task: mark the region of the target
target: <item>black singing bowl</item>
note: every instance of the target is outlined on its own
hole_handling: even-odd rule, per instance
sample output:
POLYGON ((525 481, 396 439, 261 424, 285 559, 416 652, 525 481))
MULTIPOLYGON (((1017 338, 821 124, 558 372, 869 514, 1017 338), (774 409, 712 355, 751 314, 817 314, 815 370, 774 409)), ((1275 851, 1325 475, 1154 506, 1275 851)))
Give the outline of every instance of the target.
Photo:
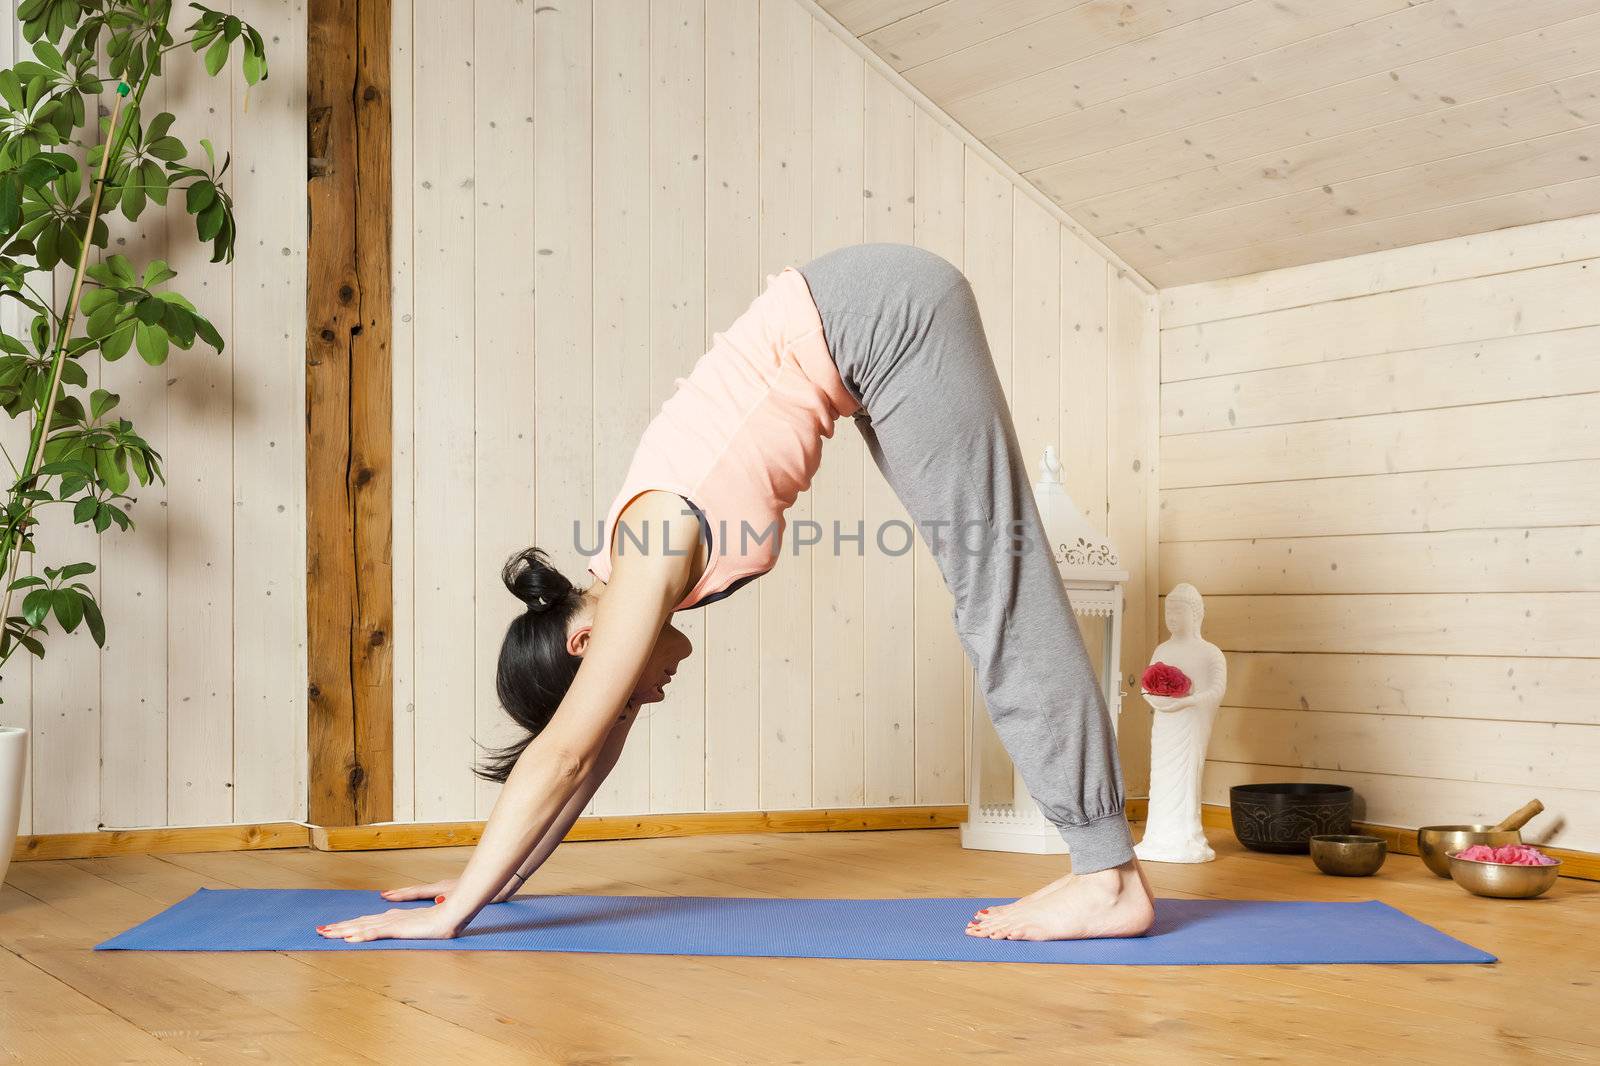
POLYGON ((1265 852, 1306 854, 1310 851, 1310 837, 1331 834, 1350 834, 1354 792, 1349 786, 1312 783, 1268 783, 1233 786, 1230 791, 1231 820, 1236 837, 1248 849, 1265 852))

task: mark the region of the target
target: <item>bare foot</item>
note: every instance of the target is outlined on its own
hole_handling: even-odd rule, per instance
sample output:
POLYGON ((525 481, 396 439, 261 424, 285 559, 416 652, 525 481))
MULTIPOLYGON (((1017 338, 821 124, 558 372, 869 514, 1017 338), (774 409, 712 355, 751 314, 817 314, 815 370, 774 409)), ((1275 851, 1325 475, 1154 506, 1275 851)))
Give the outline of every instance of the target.
POLYGON ((1146 895, 1153 901, 1155 897, 1148 878, 1139 859, 1135 856, 1132 860, 1132 864, 1137 873, 1146 895))
POLYGON ((1141 936, 1148 932, 1154 921, 1153 899, 1136 859, 1120 867, 1084 875, 1069 875, 1028 898, 1006 907, 1003 911, 995 909, 979 915, 966 929, 968 935, 991 939, 1036 940, 1085 939, 1141 936))
MULTIPOLYGON (((1008 904, 998 905, 981 910, 974 915, 974 923, 988 916, 992 918, 1005 913, 1013 908, 1029 904, 1066 885, 1072 881, 1074 875, 1070 872, 1031 893, 1008 904)), ((1139 859, 1135 857, 1131 863, 1137 872, 1145 894, 1153 900, 1153 891, 1139 859)))
POLYGON ((1073 874, 1069 873, 1041 887, 1028 895, 1015 900, 1007 904, 1000 904, 981 910, 974 915, 975 922, 986 917, 996 917, 1016 907, 1031 903, 1041 898, 1059 887, 1063 886, 1071 880, 1073 874))

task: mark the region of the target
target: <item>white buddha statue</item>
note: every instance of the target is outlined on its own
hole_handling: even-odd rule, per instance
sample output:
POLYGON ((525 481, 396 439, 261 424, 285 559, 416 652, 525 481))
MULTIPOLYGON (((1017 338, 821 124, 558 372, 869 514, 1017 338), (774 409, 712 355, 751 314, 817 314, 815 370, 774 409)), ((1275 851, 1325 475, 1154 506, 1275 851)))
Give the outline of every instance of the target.
POLYGON ((1193 684, 1185 696, 1142 695, 1155 712, 1152 730, 1150 801, 1145 833, 1134 851, 1144 861, 1192 863, 1212 861, 1215 856, 1204 835, 1201 823, 1201 779, 1209 736, 1226 687, 1226 660, 1221 650, 1201 637, 1200 630, 1204 612, 1202 596, 1190 583, 1176 585, 1166 597, 1165 618, 1171 637, 1156 648, 1151 660, 1180 668, 1193 684))

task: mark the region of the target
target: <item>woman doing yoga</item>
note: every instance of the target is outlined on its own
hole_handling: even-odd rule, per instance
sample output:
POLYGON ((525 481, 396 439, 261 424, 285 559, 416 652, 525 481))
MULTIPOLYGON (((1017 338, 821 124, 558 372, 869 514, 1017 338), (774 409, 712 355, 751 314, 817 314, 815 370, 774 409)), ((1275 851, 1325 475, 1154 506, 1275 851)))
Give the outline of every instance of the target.
POLYGON ((767 288, 698 361, 646 429, 607 517, 588 588, 575 587, 531 548, 506 565, 505 583, 527 606, 506 631, 496 677, 499 700, 529 736, 491 758, 483 773, 506 784, 459 880, 385 892, 390 901, 435 899, 431 908, 397 909, 320 928, 324 936, 358 942, 384 938, 437 939, 458 936, 483 906, 511 897, 557 846, 615 764, 640 706, 659 701, 691 644, 671 623, 672 614, 719 600, 773 567, 779 554, 784 512, 810 484, 837 418, 853 416, 875 462, 910 514, 954 597, 954 623, 1001 739, 1038 804, 1069 845, 1073 872, 1012 904, 979 912, 965 930, 975 937, 1039 940, 1143 935, 1154 921, 1151 894, 1133 855, 1111 722, 1050 551, 970 286, 954 265, 912 246, 878 244, 843 248, 769 278, 767 288))

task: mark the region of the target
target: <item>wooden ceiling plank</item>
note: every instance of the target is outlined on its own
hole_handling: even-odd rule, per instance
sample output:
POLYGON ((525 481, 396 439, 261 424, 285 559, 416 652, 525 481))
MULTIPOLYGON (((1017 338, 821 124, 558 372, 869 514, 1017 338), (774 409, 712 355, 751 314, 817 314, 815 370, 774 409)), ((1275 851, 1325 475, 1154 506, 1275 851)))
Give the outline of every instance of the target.
MULTIPOLYGON (((1423 116, 1302 145, 1289 150, 1182 175, 1089 200, 1063 205, 1093 232, 1108 233, 1150 227, 1209 212, 1244 206, 1265 200, 1567 132, 1600 122, 1600 69, 1579 76, 1423 116)), ((1589 63, 1600 64, 1600 53, 1592 53, 1589 63)))
POLYGON ((952 119, 950 115, 845 28, 816 0, 793 0, 820 24, 856 51, 868 65, 903 93, 925 114, 960 140, 968 150, 998 171, 1015 185, 1019 194, 1028 196, 1054 216, 1080 240, 1108 260, 1109 264, 1142 292, 1153 295, 1156 286, 1113 252, 1022 177, 968 130, 952 119))
MULTIPOLYGON (((1086 108, 1310 38, 1406 7, 1408 0, 1349 0, 1336 6, 1314 0, 1251 0, 1131 42, 956 100, 934 84, 923 90, 942 102, 951 115, 982 139, 1077 109, 1086 108)), ((908 77, 921 88, 925 80, 913 69, 908 77)))
POLYGON ((860 35, 862 40, 897 70, 903 71, 910 67, 936 60, 1063 12, 1063 7, 1082 6, 1091 0, 946 0, 870 33, 860 35))
MULTIPOLYGON (((1384 88, 1406 94, 1446 80, 1445 73, 1457 68, 1451 55, 1476 47, 1539 50, 1527 38, 1551 27, 1582 34, 1589 24, 1562 25, 1597 13, 1591 0, 1476 0, 1460 13, 1436 0, 1390 14, 1363 20, 1350 19, 1326 34, 1298 40, 1248 58, 1077 109, 1057 108, 1056 116, 991 135, 990 143, 1025 173, 1168 134, 1203 145, 1216 132, 1190 129, 1214 120, 1235 121, 1246 112, 1275 138, 1268 143, 1248 142, 1240 151, 1249 154, 1324 134, 1322 123, 1341 121, 1332 109, 1344 103, 1338 87, 1371 75, 1401 82, 1384 88), (1288 139, 1278 140, 1281 129, 1291 130, 1288 139), (1306 94, 1328 92, 1326 99, 1306 94)), ((1482 51, 1462 60, 1493 63, 1482 51)))
MULTIPOLYGON (((1600 11, 1590 15, 1502 39, 1497 35, 1486 43, 1283 98, 1026 172, 1025 176, 1061 202, 1073 202, 1133 188, 1153 175, 1164 177, 1224 165, 1311 142, 1439 112, 1596 70, 1600 63, 1600 11)), ((1159 119, 1168 110, 1163 99, 1140 104, 1132 120, 1159 119)), ((1109 136, 1120 124, 1107 121, 1103 129, 1109 136)))
POLYGON ((1078 229, 1165 285, 1201 281, 1547 221, 1594 209, 1600 138, 1600 48, 1600 12, 1591 0, 1352 0, 1335 6, 1309 0, 1152 0, 989 0, 822 0, 835 27, 904 79, 996 158, 1018 171, 1078 229))
POLYGON ((1063 4, 1056 4, 1058 13, 986 39, 969 39, 964 47, 920 64, 906 63, 906 76, 933 97, 945 104, 1110 50, 1190 25, 1210 14, 1245 5, 1252 0, 1170 0, 1165 5, 1136 0, 1091 0, 1060 10, 1063 4))
POLYGON ((1116 235, 1121 247, 1144 261, 1187 258, 1213 251, 1240 248, 1293 234, 1303 239, 1348 226, 1406 216, 1416 212, 1600 176, 1600 125, 1590 124, 1579 129, 1323 187, 1116 235))
POLYGON ((829 14, 857 37, 873 32, 902 19, 913 16, 924 10, 938 5, 938 0, 827 0, 822 5, 829 14))

